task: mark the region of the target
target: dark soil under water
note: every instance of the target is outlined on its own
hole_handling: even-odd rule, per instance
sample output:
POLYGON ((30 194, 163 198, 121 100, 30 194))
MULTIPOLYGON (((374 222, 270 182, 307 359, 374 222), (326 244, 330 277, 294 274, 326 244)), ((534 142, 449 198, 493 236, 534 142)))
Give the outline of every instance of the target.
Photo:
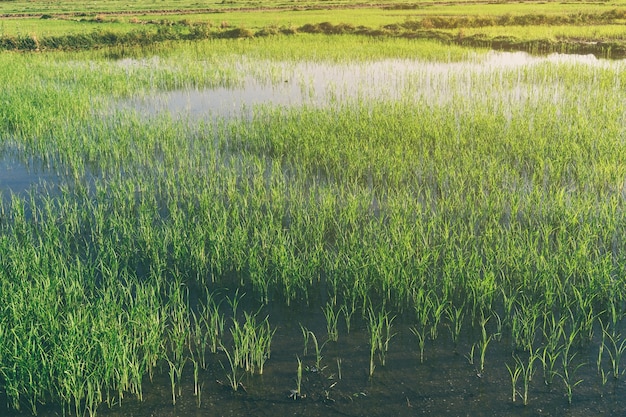
MULTIPOLYGON (((525 416, 626 416, 626 382, 609 376, 604 384, 596 369, 597 348, 581 348, 576 363, 585 363, 576 371, 575 380, 584 380, 573 389, 572 404, 568 403, 565 385, 557 375, 549 386, 544 381, 542 364, 538 360, 530 386, 527 406, 522 405, 523 383, 521 377, 517 384, 518 397, 512 402, 511 378, 506 366, 515 364, 506 331, 501 339, 490 343, 486 352, 484 371, 479 371, 479 352, 474 352, 474 364, 470 363, 471 346, 480 339, 480 331, 467 323, 455 350, 448 328, 442 325, 436 340, 427 340, 424 360, 421 364, 417 339, 409 329, 415 324, 409 319, 398 317, 394 320, 386 365, 382 366, 377 354, 373 377, 369 377, 369 335, 366 323, 355 313, 349 335, 341 316, 338 342, 327 342, 325 318, 320 308, 279 306, 262 310, 259 318, 268 314, 271 327, 277 329, 273 339, 271 357, 266 363, 263 375, 244 375, 241 387, 235 392, 230 388, 227 376, 228 362, 224 352, 208 353, 208 370, 200 370, 201 397, 194 395, 193 365, 187 361, 181 395, 176 387, 176 405, 172 405, 172 393, 166 363, 152 381, 145 377, 143 402, 128 392, 121 405, 116 402, 110 409, 105 403, 97 410, 98 416, 113 417, 274 416, 525 416), (315 368, 316 358, 314 346, 310 340, 307 355, 303 354, 304 342, 301 325, 312 331, 322 346, 320 368, 315 368), (299 357, 302 361, 301 396, 294 397, 299 357)), ((37 410, 40 417, 62 416, 64 412, 58 407, 50 406, 37 410)), ((10 411, 4 405, 0 414, 7 417, 26 415, 10 411)))

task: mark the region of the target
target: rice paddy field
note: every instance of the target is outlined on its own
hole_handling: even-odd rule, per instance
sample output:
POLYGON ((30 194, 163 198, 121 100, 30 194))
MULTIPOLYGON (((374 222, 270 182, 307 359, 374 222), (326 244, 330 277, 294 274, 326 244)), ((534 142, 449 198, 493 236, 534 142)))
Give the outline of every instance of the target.
MULTIPOLYGON (((188 36, 197 26, 192 20, 178 25, 153 24, 156 36, 121 29, 115 43, 93 36, 94 46, 42 48, 45 38, 68 41, 72 22, 54 16, 88 12, 84 3, 24 3, 1 1, 3 40, 40 40, 39 48, 5 48, 0 57, 0 415, 148 417, 224 415, 385 416, 389 415, 554 416, 625 415, 626 327, 626 64, 599 48, 588 54, 539 53, 539 49, 500 51, 436 37, 392 35, 424 21, 405 18, 376 36, 344 29, 347 4, 335 3, 325 16, 292 26, 212 26, 201 36, 188 36), (8 27, 33 18, 30 13, 51 13, 40 32, 22 36, 8 27)), ((459 38, 450 25, 464 15, 465 36, 485 39, 467 4, 391 4, 394 11, 459 8, 455 18, 437 11, 426 25, 459 38)), ((563 23, 572 6, 542 5, 563 22, 552 29, 600 43, 608 32, 620 41, 617 11, 600 29, 563 23)), ((521 3, 511 8, 514 25, 489 27, 495 38, 507 30, 523 39, 548 39, 550 24, 535 32, 513 16, 528 16, 521 3)), ((131 9, 102 1, 101 15, 157 9, 140 1, 131 9)), ((617 4, 580 4, 595 17, 617 4)), ((227 13, 253 14, 245 19, 264 19, 241 5, 227 13)), ((194 10, 207 7, 180 3, 174 11, 194 10)), ((363 16, 373 9, 361 4, 354 16, 363 16)))

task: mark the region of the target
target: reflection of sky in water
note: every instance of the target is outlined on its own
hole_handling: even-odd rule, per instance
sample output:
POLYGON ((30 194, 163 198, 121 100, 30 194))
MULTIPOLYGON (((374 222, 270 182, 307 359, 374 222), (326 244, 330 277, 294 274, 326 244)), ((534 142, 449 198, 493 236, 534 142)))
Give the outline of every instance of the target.
MULTIPOLYGON (((508 107, 532 103, 549 102, 556 103, 562 99, 562 85, 538 83, 531 85, 522 82, 514 83, 506 90, 490 87, 489 80, 496 84, 507 71, 522 71, 540 64, 583 65, 589 67, 623 69, 625 61, 599 60, 592 56, 554 54, 544 57, 532 56, 522 52, 514 53, 489 52, 461 62, 443 63, 393 59, 367 62, 333 64, 315 62, 287 63, 243 61, 236 65, 237 72, 245 74, 242 84, 232 88, 190 89, 157 93, 117 103, 117 111, 133 110, 146 117, 168 114, 176 119, 205 120, 243 116, 250 117, 255 106, 264 105, 287 107, 308 106, 327 107, 358 100, 408 100, 433 105, 444 105, 465 100, 494 100, 508 107)), ((45 182, 53 184, 59 181, 59 176, 32 162, 24 164, 15 152, 0 153, 0 191, 6 199, 9 192, 24 193, 33 186, 40 186, 45 182)), ((155 57, 141 60, 127 59, 111 63, 119 67, 147 72, 168 67, 166 60, 155 57)))
MULTIPOLYGON (((121 105, 121 109, 133 109, 144 115, 149 116, 165 113, 175 118, 207 119, 249 116, 255 106, 264 105, 287 107, 307 106, 326 107, 346 102, 371 99, 378 100, 404 100, 421 101, 442 105, 450 102, 460 94, 466 97, 484 98, 486 94, 494 94, 493 90, 476 88, 480 76, 493 77, 494 73, 527 68, 531 66, 546 63, 594 66, 612 66, 623 65, 618 61, 599 60, 591 55, 567 55, 555 54, 544 57, 532 56, 522 52, 512 53, 491 52, 485 55, 478 55, 469 61, 448 63, 426 62, 393 59, 368 62, 333 64, 329 63, 257 63, 252 72, 263 74, 258 70, 267 64, 272 81, 263 80, 263 76, 248 75, 239 86, 231 88, 191 89, 162 92, 126 101, 121 105)), ((495 91, 502 99, 523 101, 530 100, 534 95, 544 100, 540 85, 526 93, 517 88, 509 92, 495 91)), ((548 89, 549 97, 555 98, 554 92, 548 89)), ((122 65, 140 65, 131 61, 122 65)), ((152 61, 145 61, 153 66, 159 63, 152 61)))
POLYGON ((56 173, 42 166, 42 164, 32 161, 26 163, 21 160, 16 152, 11 151, 0 153, 0 197, 5 201, 9 201, 11 193, 18 194, 24 196, 32 187, 43 187, 50 186, 58 182, 60 178, 56 173))

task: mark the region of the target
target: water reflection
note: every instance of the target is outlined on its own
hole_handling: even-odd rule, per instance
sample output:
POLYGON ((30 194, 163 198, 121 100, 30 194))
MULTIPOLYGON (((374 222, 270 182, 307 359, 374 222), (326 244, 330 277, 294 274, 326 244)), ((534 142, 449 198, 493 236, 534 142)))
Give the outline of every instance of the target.
POLYGON ((0 196, 5 201, 9 201, 11 193, 23 196, 32 190, 39 188, 45 188, 58 183, 61 177, 58 174, 41 163, 32 158, 24 160, 17 151, 8 150, 4 152, 0 152, 0 196))
MULTIPOLYGON (((323 107, 340 106, 351 101, 384 100, 407 100, 433 105, 447 105, 456 100, 455 111, 463 111, 463 100, 494 103, 504 107, 506 115, 512 106, 533 103, 555 103, 564 97, 563 86, 557 83, 549 84, 539 80, 535 83, 524 82, 521 78, 511 83, 507 89, 492 88, 490 84, 503 85, 506 71, 516 71, 520 74, 536 65, 580 65, 593 68, 609 68, 618 71, 624 69, 624 61, 601 60, 591 55, 572 55, 554 54, 543 57, 534 56, 521 52, 492 52, 485 54, 476 54, 461 62, 429 62, 405 59, 391 59, 367 62, 339 63, 306 62, 294 63, 259 62, 252 60, 243 60, 236 65, 239 73, 244 74, 238 86, 207 89, 188 89, 150 94, 114 104, 116 112, 135 111, 146 118, 170 114, 173 119, 210 120, 237 117, 251 117, 257 105, 289 107, 306 106, 323 107)), ((40 164, 29 161, 24 162, 17 152, 0 153, 0 193, 6 195, 11 192, 20 194, 41 183, 58 183, 60 177, 40 164)), ((125 68, 148 72, 167 68, 168 62, 157 57, 142 60, 128 59, 109 64, 125 68)), ((585 94, 584 88, 577 93, 585 94)))
MULTIPOLYGON (((418 60, 392 59, 378 61, 340 64, 314 62, 294 63, 283 63, 257 62, 252 72, 259 72, 258 68, 267 67, 267 76, 255 75, 246 76, 239 86, 204 89, 191 89, 162 92, 132 99, 121 104, 121 110, 132 109, 148 117, 166 113, 177 119, 213 119, 239 117, 250 118, 255 106, 264 105, 286 107, 308 106, 327 107, 352 101, 375 100, 421 100, 443 106, 453 100, 455 95, 484 95, 485 91, 475 88, 476 76, 490 76, 510 70, 521 69, 543 64, 568 65, 581 65, 599 67, 623 67, 622 62, 598 59, 592 55, 572 55, 556 54, 540 57, 521 52, 492 52, 476 55, 463 62, 423 62, 418 60)), ((516 95, 506 91, 506 97, 519 96, 519 90, 516 95)), ((128 62, 123 65, 141 65, 136 62, 128 62)), ((157 65, 153 60, 148 60, 149 66, 157 65)))

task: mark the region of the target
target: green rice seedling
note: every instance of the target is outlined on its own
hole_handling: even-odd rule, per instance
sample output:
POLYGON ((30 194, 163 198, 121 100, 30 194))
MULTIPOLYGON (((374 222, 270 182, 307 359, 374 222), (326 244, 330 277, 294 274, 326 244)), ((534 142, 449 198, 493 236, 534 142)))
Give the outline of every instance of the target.
POLYGON ((480 353, 480 363, 479 372, 481 375, 484 370, 485 366, 486 351, 489 344, 492 340, 493 339, 493 335, 489 335, 488 338, 478 342, 478 346, 480 353))
POLYGON ((317 338, 313 332, 309 330, 307 330, 307 336, 306 341, 310 338, 313 342, 315 350, 315 368, 317 371, 321 370, 322 352, 323 346, 324 348, 325 343, 321 345, 318 342, 317 338))
POLYGON ((513 316, 512 323, 512 340, 514 348, 520 348, 524 350, 531 350, 535 340, 537 328, 537 324, 540 314, 539 305, 533 303, 529 300, 523 300, 513 316))
POLYGON ((562 360, 562 364, 561 373, 556 374, 562 378, 562 380, 565 387, 567 399, 569 404, 573 403, 572 402, 573 394, 573 389, 577 386, 583 382, 583 379, 576 379, 575 376, 576 372, 585 364, 581 363, 572 368, 571 364, 576 354, 567 355, 568 352, 564 352, 563 356, 561 356, 562 360))
POLYGON ((432 315, 431 317, 430 334, 431 340, 436 340, 438 336, 439 325, 445 311, 446 311, 448 303, 445 299, 441 299, 436 296, 430 298, 430 300, 433 304, 431 310, 432 315))
POLYGON ((418 341, 418 344, 420 352, 420 363, 424 363, 424 356, 425 344, 426 336, 424 332, 425 331, 420 331, 417 327, 413 327, 409 329, 416 337, 418 341))
POLYGON ((596 317, 594 313, 593 306, 595 295, 584 295, 578 288, 574 287, 572 289, 575 298, 574 302, 575 308, 567 307, 572 321, 576 326, 580 327, 579 336, 581 338, 581 342, 587 343, 593 339, 593 329, 596 317))
POLYGON ((328 340, 337 342, 339 336, 337 326, 339 317, 342 311, 343 307, 336 311, 334 309, 332 303, 327 303, 325 307, 322 308, 326 321, 328 340))
MULTIPOLYGON (((216 353, 218 348, 221 344, 221 339, 224 331, 225 323, 224 315, 219 311, 220 303, 215 303, 213 296, 207 292, 207 298, 206 303, 201 305, 201 320, 203 321, 206 331, 206 335, 202 342, 203 346, 209 345, 211 353, 216 353)), ((207 368, 205 362, 203 368, 207 368)))
POLYGON ((235 365, 241 367, 247 372, 254 373, 263 374, 264 364, 270 356, 270 350, 272 338, 276 330, 271 329, 267 316, 261 323, 257 324, 256 315, 244 312, 244 323, 242 324, 233 319, 233 328, 230 330, 233 338, 233 358, 235 365))
POLYGON ((504 322, 510 326, 511 324, 510 322, 514 314, 514 306, 515 306, 519 289, 513 287, 508 294, 507 291, 503 286, 501 290, 504 309, 504 322))
POLYGON ((354 299, 351 299, 353 300, 349 303, 343 305, 340 311, 343 313, 347 333, 349 334, 350 332, 352 319, 353 315, 356 310, 356 304, 354 299))
POLYGON ((223 346, 221 346, 221 349, 225 354, 228 360, 229 369, 228 371, 220 361, 220 363, 223 369, 227 372, 227 376, 229 383, 229 387, 235 392, 237 392, 239 388, 243 386, 241 380, 243 374, 239 372, 239 366, 235 363, 235 359, 233 355, 223 346))
POLYGON ((300 328, 303 336, 304 342, 303 352, 303 356, 306 356, 308 352, 308 344, 310 336, 309 332, 310 331, 306 328, 301 324, 300 323, 300 328))
POLYGON ((609 304, 608 311, 611 325, 613 329, 618 328, 619 324, 625 313, 619 306, 620 305, 619 301, 612 296, 609 300, 609 304))
POLYGON ((198 396, 200 395, 199 376, 199 371, 200 365, 198 361, 192 358, 191 358, 190 359, 193 365, 194 390, 194 396, 198 396))
POLYGON ((296 387, 295 391, 292 396, 294 400, 300 398, 302 398, 302 370, 303 372, 302 362, 298 356, 297 358, 298 365, 297 370, 296 383, 296 387))
POLYGON ((547 385, 551 385, 555 376, 559 374, 558 373, 555 368, 559 357, 563 352, 562 347, 554 347, 547 345, 542 349, 540 358, 542 362, 543 369, 544 383, 547 385))
MULTIPOLYGON (((389 343, 395 335, 395 333, 392 334, 391 330, 393 321, 394 321, 396 316, 390 317, 388 313, 384 317, 384 338, 383 342, 382 349, 385 353, 389 351, 389 343)), ((382 360, 383 366, 385 365, 385 361, 384 356, 382 360)))
POLYGON ((341 366, 342 362, 341 358, 337 358, 336 361, 337 362, 338 378, 340 381, 342 378, 342 370, 341 366))
POLYGON ((372 376, 375 368, 374 359, 376 351, 378 352, 381 364, 385 367, 386 359, 386 355, 389 346, 389 342, 394 335, 391 333, 392 323, 396 316, 390 317, 389 313, 381 311, 376 315, 370 307, 368 318, 368 328, 370 336, 370 360, 369 375, 372 376))
POLYGON ((200 358, 206 354, 207 345, 203 336, 205 332, 195 312, 190 310, 190 317, 191 321, 190 325, 189 340, 188 347, 190 359, 196 360, 196 359, 200 360, 200 358))
POLYGON ((580 329, 579 327, 575 327, 571 329, 569 333, 565 335, 564 340, 562 360, 563 364, 569 366, 571 358, 572 360, 577 353, 573 352, 575 344, 577 340, 580 329))
POLYGON ((513 357, 515 358, 515 365, 513 369, 507 363, 506 366, 508 371, 511 379, 512 393, 511 398, 512 402, 516 402, 517 394, 518 396, 517 384, 518 378, 522 375, 523 369, 517 357, 513 357))
POLYGON ((375 332, 379 330, 377 329, 370 328, 370 342, 369 340, 370 345, 369 368, 369 376, 372 377, 375 369, 375 363, 374 358, 379 345, 379 335, 375 332))
POLYGON ((518 365, 521 370, 521 375, 523 380, 523 384, 524 388, 522 396, 524 405, 528 405, 528 397, 530 385, 534 374, 534 364, 535 360, 539 358, 536 353, 530 352, 527 363, 523 361, 517 356, 514 357, 518 365))
POLYGON ((565 328, 567 319, 564 315, 557 320, 557 319, 554 313, 549 312, 545 312, 544 315, 542 328, 544 344, 550 351, 556 351, 561 343, 561 339, 565 336, 565 328))
POLYGON ((600 319, 600 324, 602 328, 602 339, 600 345, 599 343, 598 353, 596 361, 597 370, 598 374, 604 374, 604 370, 602 369, 602 365, 603 355, 606 344, 606 329, 603 324, 601 320, 600 319))
POLYGON ((446 314, 449 322, 447 325, 450 331, 451 336, 455 351, 456 351, 458 344, 458 339, 460 335, 462 329, 464 317, 465 313, 464 312, 465 303, 458 307, 456 307, 451 304, 449 304, 446 310, 446 314))
POLYGON ((496 341, 500 342, 502 338, 503 334, 503 322, 499 314, 498 314, 495 310, 491 312, 491 317, 494 317, 496 321, 495 326, 496 326, 496 330, 493 336, 496 341))
POLYGON ((605 386, 607 383, 609 378, 610 372, 606 372, 603 368, 600 368, 600 372, 599 373, 601 380, 602 385, 605 386))
POLYGON ((577 327, 572 329, 565 339, 565 343, 561 355, 561 372, 556 374, 563 380, 566 391, 566 395, 568 399, 568 403, 572 403, 573 389, 584 381, 581 379, 575 379, 576 372, 585 365, 583 362, 573 367, 573 362, 578 352, 573 352, 573 346, 577 339, 578 332, 581 330, 577 327))
POLYGON ((621 334, 616 334, 614 331, 610 333, 603 329, 604 335, 603 340, 604 338, 608 339, 608 346, 603 343, 603 347, 607 348, 607 352, 609 356, 611 367, 612 374, 614 379, 618 379, 625 371, 620 369, 622 356, 626 350, 626 338, 623 340, 621 334))
POLYGON ((168 359, 167 361, 169 366, 169 370, 168 372, 170 383, 172 398, 172 405, 176 405, 176 387, 177 381, 180 385, 180 380, 177 380, 177 368, 175 363, 172 361, 168 359))
POLYGON ((198 387, 197 392, 196 400, 197 408, 200 409, 202 404, 202 393, 204 386, 204 382, 198 387))
POLYGON ((465 357, 470 365, 474 365, 475 363, 475 352, 476 348, 478 345, 478 343, 474 343, 471 347, 469 353, 465 355, 465 357))
POLYGON ((238 287, 232 299, 230 296, 226 296, 226 299, 228 303, 231 308, 233 320, 237 319, 238 308, 242 298, 245 296, 245 293, 240 296, 239 293, 239 289, 238 287))
POLYGON ((430 300, 430 293, 426 293, 423 289, 419 289, 414 296, 414 300, 413 301, 418 323, 423 330, 426 329, 431 317, 431 311, 433 307, 433 304, 430 300))
POLYGON ((369 373, 370 377, 373 376, 375 365, 374 360, 376 351, 379 350, 382 345, 383 324, 383 320, 382 313, 377 315, 375 314, 371 308, 368 312, 368 328, 370 337, 369 341, 370 347, 370 360, 369 373))
POLYGON ((487 333, 486 325, 489 320, 491 316, 487 317, 483 315, 480 322, 481 329, 481 333, 482 337, 480 342, 478 342, 478 346, 480 353, 480 366, 479 371, 481 374, 484 370, 486 351, 489 344, 493 338, 493 335, 487 333))
POLYGON ((169 314, 170 324, 168 331, 168 339, 170 343, 170 349, 172 356, 172 361, 176 364, 175 369, 182 371, 186 360, 185 347, 190 339, 189 322, 190 324, 189 311, 186 301, 188 294, 184 293, 181 284, 175 283, 171 289, 169 314))

